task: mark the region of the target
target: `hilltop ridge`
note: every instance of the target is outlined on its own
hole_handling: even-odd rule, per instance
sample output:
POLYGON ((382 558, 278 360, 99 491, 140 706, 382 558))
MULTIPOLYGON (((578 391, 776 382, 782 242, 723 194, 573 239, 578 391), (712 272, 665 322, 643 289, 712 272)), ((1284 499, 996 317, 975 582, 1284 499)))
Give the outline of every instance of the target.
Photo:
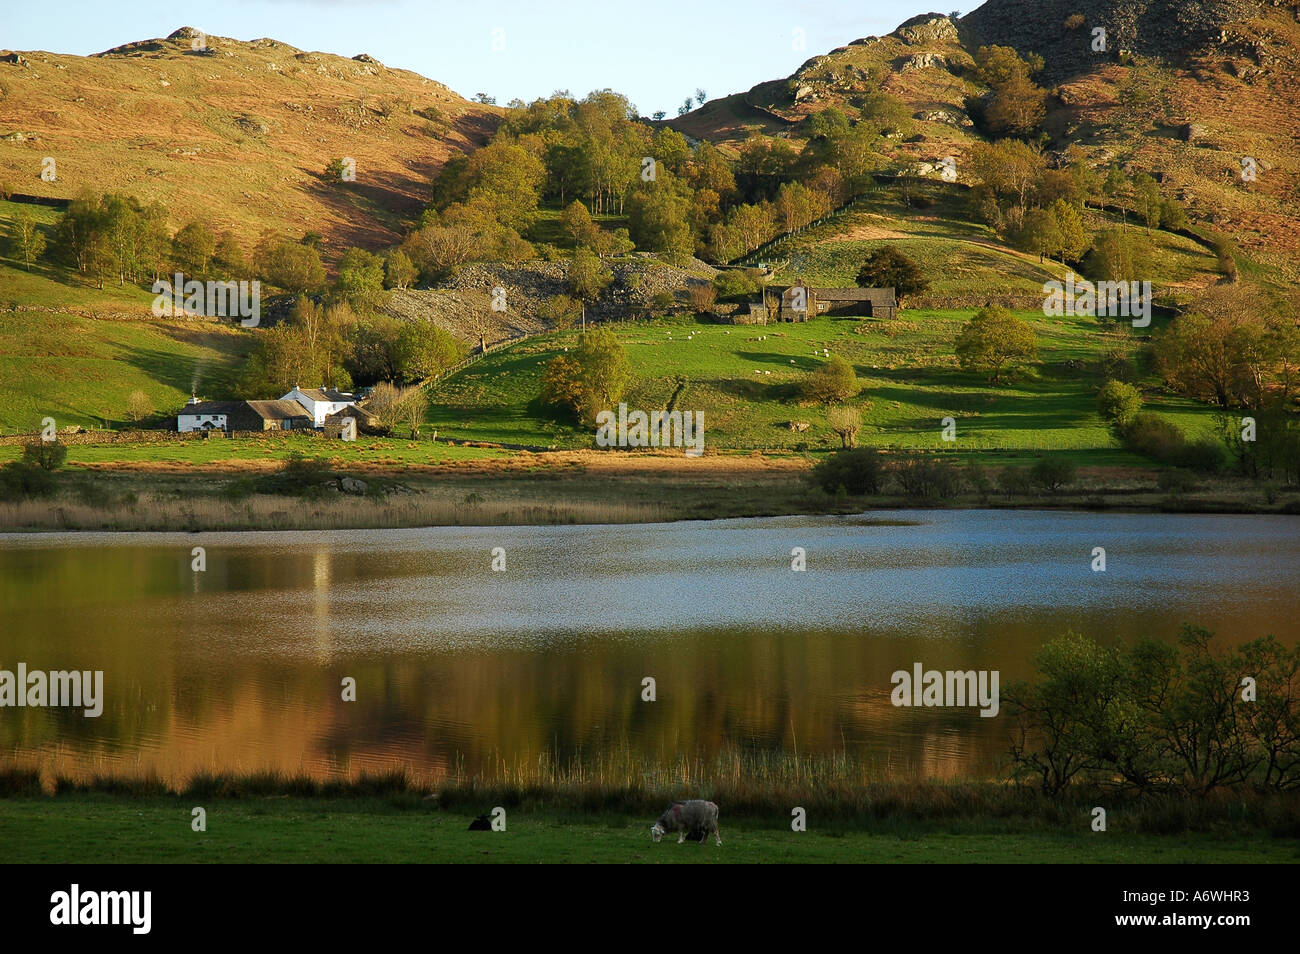
POLYGON ((855 117, 867 95, 879 91, 899 99, 912 113, 914 133, 889 140, 889 157, 898 171, 931 170, 947 154, 961 159, 974 144, 988 139, 971 114, 988 91, 976 78, 974 56, 982 45, 1008 46, 1044 61, 1035 80, 1047 90, 1046 149, 1056 160, 1081 159, 1097 169, 1115 162, 1130 173, 1148 172, 1187 207, 1196 225, 1230 234, 1249 255, 1294 280, 1300 277, 1300 220, 1293 214, 1300 192, 1300 7, 1298 0, 1043 0, 991 0, 957 20, 938 12, 911 17, 886 36, 864 36, 810 58, 789 76, 761 82, 745 92, 713 100, 665 124, 697 139, 705 139, 733 152, 751 135, 791 140, 798 149, 805 119, 833 106, 855 117), (1105 50, 1094 50, 1095 28, 1106 30, 1105 50), (1248 182, 1241 173, 1248 161, 1256 176, 1248 182))
POLYGON ((272 38, 242 41, 183 26, 165 37, 129 42, 87 57, 28 50, 0 55, 0 182, 16 193, 71 199, 84 189, 131 193, 146 202, 157 200, 175 211, 173 227, 203 213, 217 230, 231 229, 248 243, 267 227, 296 237, 310 229, 323 234, 327 247, 378 246, 395 242, 428 199, 430 179, 449 157, 474 149, 491 136, 502 110, 467 100, 441 83, 407 70, 391 68, 364 52, 351 57, 302 50, 272 38), (344 191, 323 178, 324 167, 334 157, 355 159, 357 179, 344 191), (55 182, 40 178, 45 156, 55 158, 55 182))

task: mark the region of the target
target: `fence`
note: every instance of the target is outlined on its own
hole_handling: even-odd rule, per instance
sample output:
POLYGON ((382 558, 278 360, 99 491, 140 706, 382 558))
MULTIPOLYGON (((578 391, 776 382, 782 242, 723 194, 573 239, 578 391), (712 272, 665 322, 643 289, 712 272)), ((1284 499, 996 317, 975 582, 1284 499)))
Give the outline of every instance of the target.
POLYGON ((453 374, 478 361, 492 351, 526 339, 542 332, 521 332, 496 341, 477 352, 471 354, 459 362, 420 382, 419 386, 423 388, 431 388, 453 374))
POLYGON ((885 189, 884 185, 878 184, 866 188, 833 210, 807 224, 780 234, 741 256, 727 263, 730 266, 745 266, 755 264, 763 256, 777 246, 796 236, 839 218, 851 210, 865 197, 877 194, 885 189))

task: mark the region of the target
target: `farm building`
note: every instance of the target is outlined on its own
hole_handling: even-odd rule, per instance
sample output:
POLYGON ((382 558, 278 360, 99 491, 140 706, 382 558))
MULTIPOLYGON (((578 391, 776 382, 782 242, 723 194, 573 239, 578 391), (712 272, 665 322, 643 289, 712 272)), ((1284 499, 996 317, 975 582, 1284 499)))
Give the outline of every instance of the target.
POLYGON ((333 438, 341 436, 345 427, 344 422, 348 417, 355 420, 356 433, 378 433, 377 421, 374 414, 362 407, 355 405, 351 405, 342 410, 333 413, 326 416, 323 426, 325 436, 333 438))
POLYGON ((894 288, 814 288, 797 281, 793 286, 775 290, 780 294, 779 320, 790 321, 806 321, 809 316, 852 316, 894 318, 897 312, 897 301, 894 288))
POLYGON ((251 428, 231 426, 236 422, 247 424, 251 413, 244 402, 232 401, 200 401, 194 396, 177 416, 177 432, 184 432, 213 430, 226 431, 235 429, 244 430, 251 428))
POLYGON ((296 386, 290 392, 282 397, 280 401, 294 401, 306 409, 312 418, 312 427, 322 428, 327 417, 351 406, 355 406, 357 399, 355 395, 325 387, 304 389, 296 386))
POLYGON ((289 401, 199 401, 193 397, 177 416, 177 431, 181 433, 196 431, 221 431, 225 432, 248 431, 286 430, 311 428, 311 417, 301 404, 289 401))
POLYGON ((272 401, 249 401, 245 402, 261 423, 261 427, 251 428, 257 430, 284 430, 307 429, 312 427, 312 418, 303 406, 296 401, 282 400, 272 401))

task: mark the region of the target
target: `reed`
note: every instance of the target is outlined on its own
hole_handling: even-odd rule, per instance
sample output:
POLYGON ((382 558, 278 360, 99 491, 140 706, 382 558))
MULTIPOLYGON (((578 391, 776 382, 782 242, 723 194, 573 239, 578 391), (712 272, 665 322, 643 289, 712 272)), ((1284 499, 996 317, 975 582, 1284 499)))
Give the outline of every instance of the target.
POLYGON ((602 752, 559 759, 549 752, 510 760, 498 758, 482 773, 465 774, 457 764, 433 777, 406 767, 321 778, 301 772, 201 772, 176 785, 147 772, 137 776, 96 773, 75 780, 61 775, 47 782, 33 766, 0 766, 0 798, 60 797, 90 794, 142 798, 169 796, 189 800, 281 798, 352 800, 369 810, 435 808, 465 814, 479 814, 499 805, 511 810, 561 817, 584 815, 656 817, 672 799, 707 797, 722 806, 726 816, 762 827, 787 827, 793 808, 802 807, 818 825, 900 831, 951 824, 988 831, 1087 830, 1092 807, 1101 803, 1124 829, 1158 835, 1190 831, 1255 831, 1282 837, 1300 837, 1300 791, 1263 793, 1244 786, 1195 798, 1169 791, 1139 795, 1079 786, 1055 796, 998 780, 943 781, 881 778, 874 768, 846 754, 810 756, 781 751, 726 750, 710 757, 681 754, 658 762, 643 758, 620 744, 602 752))
POLYGON ((423 495, 395 499, 348 497, 314 501, 259 495, 235 501, 205 496, 185 500, 149 495, 133 503, 100 504, 69 500, 26 500, 0 504, 0 531, 49 530, 137 531, 175 531, 387 529, 426 526, 455 526, 653 523, 664 519, 664 508, 654 503, 579 500, 567 502, 474 500, 470 502, 423 495))

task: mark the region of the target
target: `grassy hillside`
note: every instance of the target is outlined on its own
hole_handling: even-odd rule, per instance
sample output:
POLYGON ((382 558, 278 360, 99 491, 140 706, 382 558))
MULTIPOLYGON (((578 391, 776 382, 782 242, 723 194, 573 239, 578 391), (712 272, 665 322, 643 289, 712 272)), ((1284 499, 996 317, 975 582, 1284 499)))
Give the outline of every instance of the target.
MULTIPOLYGON (((1140 333, 1125 324, 1086 318, 1047 319, 1038 310, 1020 313, 1038 333, 1041 366, 995 388, 958 368, 953 347, 961 326, 975 310, 907 309, 896 321, 820 318, 808 323, 731 327, 674 319, 612 326, 626 345, 637 380, 626 399, 631 408, 664 408, 682 379, 686 384, 676 406, 706 411, 706 441, 720 448, 785 449, 839 446, 821 408, 799 402, 797 384, 831 352, 854 363, 865 390, 855 404, 863 410, 865 443, 897 447, 938 447, 938 420, 950 414, 959 419, 959 450, 1070 450, 1097 464, 1096 451, 1115 464, 1142 462, 1119 448, 1094 409, 1102 356, 1118 348, 1137 360, 1140 345, 1162 322, 1140 333), (790 421, 809 422, 809 431, 790 430, 790 421)), ((904 206, 897 189, 880 189, 862 198, 848 213, 793 237, 760 257, 776 263, 775 283, 801 278, 815 284, 852 286, 865 255, 873 248, 893 244, 917 261, 932 281, 928 296, 981 301, 987 295, 1041 296, 1044 281, 1063 278, 1068 269, 1002 245, 987 226, 970 222, 963 190, 937 182, 918 191, 920 207, 904 206)), ((592 446, 593 434, 555 421, 536 403, 545 362, 574 343, 576 331, 535 338, 489 356, 437 385, 430 421, 444 437, 570 448, 592 446)), ((1204 247, 1184 237, 1154 229, 1151 238, 1158 293, 1207 284, 1214 278, 1214 259, 1204 247)), ((1170 416, 1191 435, 1210 428, 1209 407, 1168 394, 1152 375, 1143 382, 1151 410, 1170 416)), ((1119 224, 1113 217, 1093 211, 1087 227, 1097 230, 1119 224)))
POLYGON ((249 333, 218 323, 148 320, 96 320, 65 313, 0 310, 0 433, 37 431, 41 417, 53 416, 58 426, 113 426, 125 423, 129 396, 136 390, 143 391, 157 411, 175 411, 189 398, 193 386, 203 395, 227 394, 253 342, 249 333))
MULTIPOLYGON (((824 407, 801 402, 796 389, 809 372, 826 361, 823 350, 852 362, 864 391, 850 403, 863 410, 862 443, 888 447, 939 448, 941 418, 951 415, 958 421, 958 450, 1069 450, 1091 463, 1141 463, 1141 459, 1120 450, 1096 412, 1095 395, 1102 378, 1097 364, 1108 351, 1133 347, 1137 334, 1124 325, 1083 318, 1048 319, 1038 312, 1019 313, 1038 333, 1041 366, 995 387, 958 367, 952 348, 957 335, 972 312, 908 310, 897 320, 820 318, 806 323, 734 327, 667 319, 611 326, 626 347, 636 379, 626 398, 629 408, 663 409, 681 382, 686 382, 675 406, 705 412, 706 445, 721 448, 786 449, 839 446, 826 422, 824 407), (801 433, 789 429, 788 421, 807 421, 811 428, 801 433)), ((555 422, 536 402, 545 363, 575 343, 577 332, 561 332, 533 339, 488 355, 435 387, 429 421, 444 437, 575 448, 594 445, 593 431, 555 422)), ((1163 393, 1148 379, 1148 404, 1192 433, 1212 427, 1210 407, 1163 393)))
MULTIPOLYGON (((993 295, 1040 295, 1044 281, 1062 279, 1071 269, 1006 246, 990 227, 971 220, 968 194, 955 186, 932 182, 911 190, 918 207, 905 206, 898 188, 880 188, 860 198, 846 213, 786 240, 759 257, 777 262, 776 281, 785 283, 801 275, 809 282, 852 287, 861 263, 870 249, 891 244, 918 262, 932 283, 927 295, 942 297, 993 295)), ((1152 265, 1157 295, 1180 288, 1202 287, 1217 280, 1214 256, 1202 245, 1184 236, 1156 229, 1151 232, 1152 265)), ((1124 224, 1118 217, 1089 208, 1084 225, 1092 233, 1124 224)))
POLYGON ((15 304, 45 308, 74 310, 84 314, 101 312, 130 313, 147 316, 153 297, 147 290, 137 286, 106 284, 103 289, 97 289, 70 270, 54 264, 43 257, 28 269, 11 256, 4 240, 16 213, 24 209, 51 242, 60 210, 51 207, 0 200, 0 308, 8 308, 15 304))
POLYGON ((157 199, 172 210, 172 227, 202 216, 219 232, 229 228, 248 247, 265 227, 297 236, 309 229, 322 233, 329 248, 391 244, 428 198, 429 179, 450 156, 478 147, 495 127, 500 109, 469 102, 436 81, 373 60, 302 51, 269 38, 244 42, 183 28, 166 39, 145 40, 88 57, 39 52, 23 52, 23 62, 0 63, 0 180, 14 192, 69 198, 84 190, 133 193, 146 203, 157 199), (332 157, 352 157, 356 163, 356 180, 349 184, 326 183, 321 174, 332 157), (56 160, 55 182, 39 178, 46 155, 56 160))

